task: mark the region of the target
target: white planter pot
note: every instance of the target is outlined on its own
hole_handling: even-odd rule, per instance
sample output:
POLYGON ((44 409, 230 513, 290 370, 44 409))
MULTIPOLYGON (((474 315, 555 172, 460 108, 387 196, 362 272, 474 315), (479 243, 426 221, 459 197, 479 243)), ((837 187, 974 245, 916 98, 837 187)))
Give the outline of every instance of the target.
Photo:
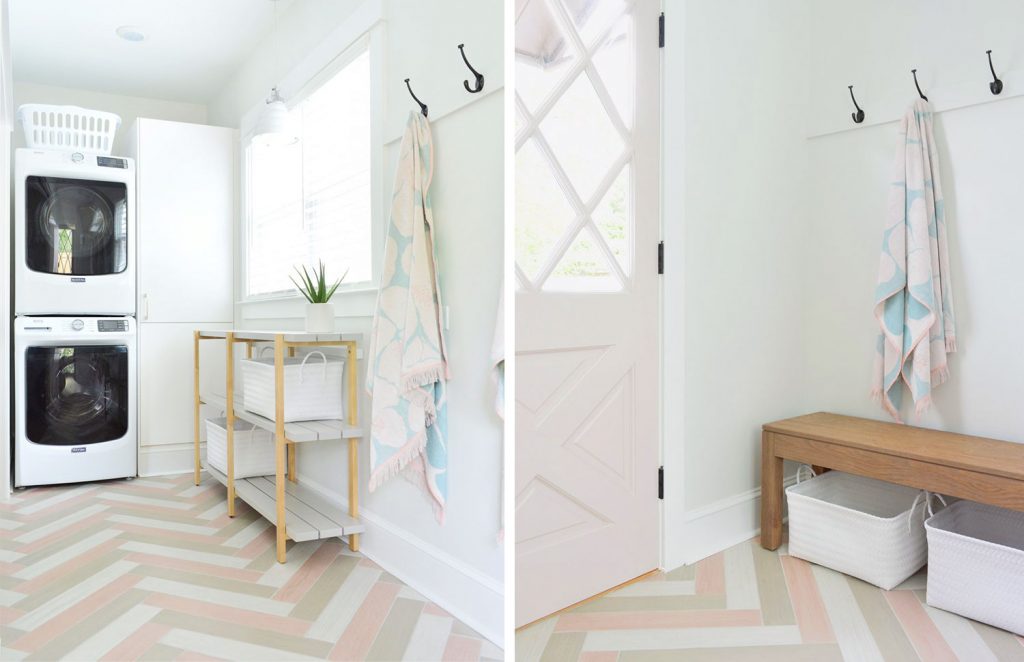
POLYGON ((335 325, 335 312, 332 303, 320 303, 314 304, 310 303, 306 305, 305 331, 315 333, 329 333, 334 331, 335 325))

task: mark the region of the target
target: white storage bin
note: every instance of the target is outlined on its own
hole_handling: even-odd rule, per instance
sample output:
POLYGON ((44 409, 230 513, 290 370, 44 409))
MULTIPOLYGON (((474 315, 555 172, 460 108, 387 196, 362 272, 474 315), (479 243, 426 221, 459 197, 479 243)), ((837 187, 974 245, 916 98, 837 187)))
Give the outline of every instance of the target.
POLYGON ((27 146, 33 148, 85 152, 107 155, 111 153, 114 138, 122 119, 116 114, 103 111, 92 110, 70 105, 24 104, 18 107, 17 116, 22 125, 27 146))
MULTIPOLYGON (((343 418, 342 391, 343 360, 338 358, 327 358, 323 352, 315 351, 302 358, 284 358, 284 422, 343 418)), ((257 358, 241 360, 243 388, 243 407, 249 411, 270 419, 275 420, 275 383, 273 358, 257 358)))
MULTIPOLYGON (((234 450, 234 475, 235 479, 257 476, 271 475, 276 473, 275 444, 272 433, 235 418, 233 442, 234 450)), ((207 443, 207 462, 223 473, 227 474, 227 459, 226 418, 206 419, 207 443)))
POLYGON ((789 554, 861 579, 886 590, 892 589, 912 575, 924 565, 927 557, 926 540, 923 524, 927 507, 915 502, 922 491, 907 487, 835 471, 830 471, 787 488, 789 516, 789 554))
POLYGON ((929 551, 927 587, 927 603, 931 606, 952 612, 1024 636, 1024 513, 966 501, 960 501, 927 520, 926 526, 929 551))

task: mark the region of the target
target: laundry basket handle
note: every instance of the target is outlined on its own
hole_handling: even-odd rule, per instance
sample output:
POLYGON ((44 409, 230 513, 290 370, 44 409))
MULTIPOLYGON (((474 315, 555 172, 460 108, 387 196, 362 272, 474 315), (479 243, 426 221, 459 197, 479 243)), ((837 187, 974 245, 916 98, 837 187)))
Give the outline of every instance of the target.
POLYGON ((801 477, 804 471, 808 472, 811 478, 817 477, 817 474, 812 466, 808 464, 801 464, 798 468, 795 477, 795 481, 797 485, 802 481, 801 477))
POLYGON ((306 364, 310 357, 317 355, 323 360, 321 367, 321 380, 326 382, 326 376, 327 358, 323 352, 319 351, 314 351, 305 355, 300 366, 300 383, 304 382, 304 372, 306 364))
POLYGON ((923 513, 926 519, 936 514, 932 503, 932 496, 940 501, 945 508, 949 505, 943 495, 925 490, 921 490, 915 497, 914 501, 908 515, 908 531, 913 531, 913 517, 919 503, 923 505, 923 513))
POLYGON ((264 345, 259 347, 257 351, 256 357, 261 358, 266 350, 274 350, 273 346, 269 345, 264 345))

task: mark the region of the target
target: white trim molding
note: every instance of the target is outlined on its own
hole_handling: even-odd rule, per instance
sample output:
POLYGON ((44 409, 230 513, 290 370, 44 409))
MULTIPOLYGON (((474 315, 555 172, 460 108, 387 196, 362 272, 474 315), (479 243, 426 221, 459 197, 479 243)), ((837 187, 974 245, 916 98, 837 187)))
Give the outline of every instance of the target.
MULTIPOLYGON (((759 535, 760 531, 760 512, 761 488, 757 487, 746 492, 728 497, 684 513, 682 526, 684 543, 677 549, 667 550, 673 553, 664 560, 665 570, 691 564, 759 535)), ((784 488, 796 482, 795 474, 784 480, 784 488)))
MULTIPOLYGON (((140 477, 147 477, 189 473, 194 471, 194 443, 182 443, 150 446, 140 445, 138 456, 138 473, 140 477)), ((201 457, 205 457, 206 442, 201 442, 200 447, 201 457)))

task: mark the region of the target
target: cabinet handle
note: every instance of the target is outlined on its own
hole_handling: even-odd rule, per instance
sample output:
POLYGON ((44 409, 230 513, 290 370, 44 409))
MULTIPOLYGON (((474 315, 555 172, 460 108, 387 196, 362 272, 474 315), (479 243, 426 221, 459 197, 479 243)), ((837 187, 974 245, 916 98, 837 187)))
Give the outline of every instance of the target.
POLYGON ((143 294, 143 320, 149 320, 149 303, 148 294, 143 294))

